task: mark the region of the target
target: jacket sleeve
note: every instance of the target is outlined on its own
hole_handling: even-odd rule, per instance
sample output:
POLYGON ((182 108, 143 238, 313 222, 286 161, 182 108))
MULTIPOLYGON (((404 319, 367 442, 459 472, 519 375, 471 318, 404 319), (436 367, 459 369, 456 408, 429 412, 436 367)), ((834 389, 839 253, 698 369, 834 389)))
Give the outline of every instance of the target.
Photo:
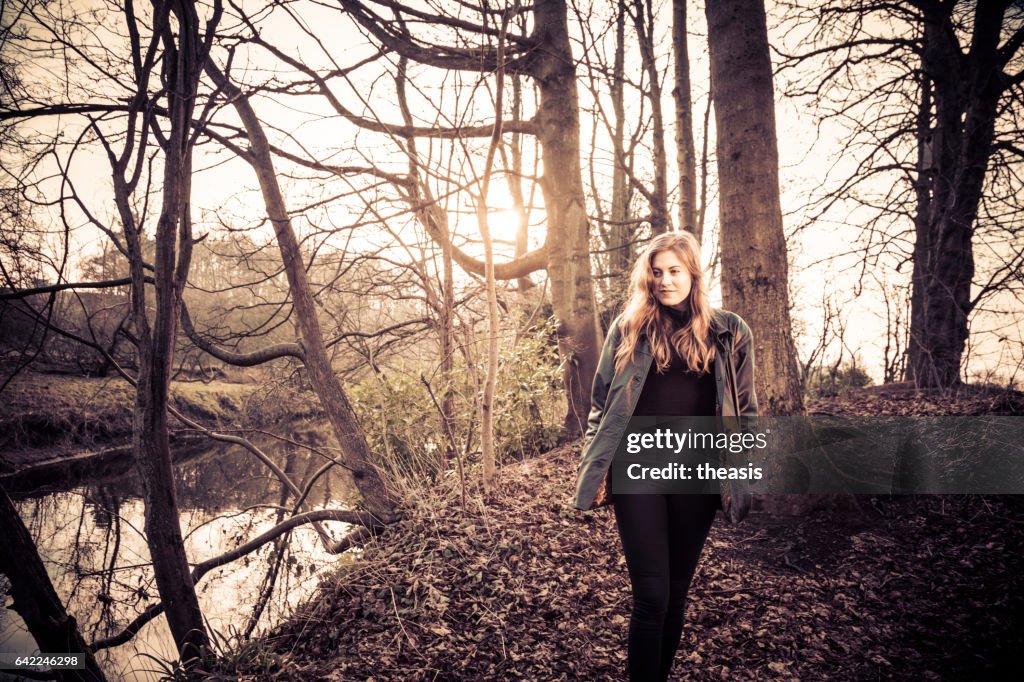
POLYGON ((758 416, 758 404, 755 386, 755 354, 752 333, 749 327, 742 319, 738 319, 738 325, 734 338, 734 350, 736 387, 740 417, 758 416))
POLYGON ((593 380, 591 398, 591 407, 588 418, 588 425, 584 440, 584 450, 595 435, 604 416, 606 401, 611 383, 614 377, 614 357, 620 339, 619 320, 617 316, 610 326, 605 339, 597 370, 593 380))

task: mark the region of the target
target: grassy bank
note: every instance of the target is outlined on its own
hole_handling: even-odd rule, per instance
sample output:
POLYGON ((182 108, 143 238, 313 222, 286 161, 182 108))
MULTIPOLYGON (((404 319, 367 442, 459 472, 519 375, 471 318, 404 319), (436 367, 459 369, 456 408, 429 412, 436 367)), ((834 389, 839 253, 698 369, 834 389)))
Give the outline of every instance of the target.
MULTIPOLYGON (((120 378, 91 378, 67 375, 24 372, 13 379, 0 395, 0 471, 10 471, 62 452, 106 447, 126 441, 131 435, 135 388, 120 378)), ((256 385, 221 382, 172 382, 172 403, 187 416, 209 426, 237 423, 246 412, 247 401, 252 397, 256 385)))
MULTIPOLYGON (((226 655, 217 665, 228 678, 296 680, 372 680, 622 679, 630 604, 629 585, 612 515, 607 509, 582 515, 569 507, 578 456, 578 443, 503 469, 499 491, 485 504, 473 497, 465 510, 456 491, 433 488, 415 499, 404 519, 366 547, 359 561, 322 584, 320 592, 277 630, 226 655)), ((736 528, 716 521, 691 591, 686 629, 672 679, 714 680, 727 679, 1002 679, 1024 642, 1024 506, 1012 497, 911 496, 858 499, 859 510, 822 512, 793 519, 758 513, 736 528)), ((915 406, 929 413, 978 414, 996 404, 1020 415, 1021 395, 969 390, 955 397, 875 390, 815 403, 814 411, 842 414, 914 414, 915 406)))

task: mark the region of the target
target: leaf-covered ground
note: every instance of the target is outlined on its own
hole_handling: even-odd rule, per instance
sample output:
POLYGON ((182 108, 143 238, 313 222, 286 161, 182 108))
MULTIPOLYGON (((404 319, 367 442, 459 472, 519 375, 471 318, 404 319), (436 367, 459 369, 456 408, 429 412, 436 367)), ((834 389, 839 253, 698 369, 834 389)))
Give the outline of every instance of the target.
MULTIPOLYGON (((819 512, 798 519, 755 514, 737 528, 716 521, 691 590, 686 629, 672 678, 701 680, 790 679, 813 680, 913 679, 917 680, 1018 679, 1024 632, 1024 503, 1017 497, 923 496, 896 498, 857 498, 853 509, 819 512)), ((527 680, 622 679, 630 603, 629 586, 612 515, 606 510, 579 514, 568 505, 579 447, 566 447, 503 470, 500 491, 487 503, 462 511, 457 495, 436 492, 418 502, 406 518, 365 549, 361 562, 324 584, 317 598, 250 651, 260 650, 259 662, 239 655, 231 664, 249 678, 358 680, 523 679, 527 680)), ((893 412, 880 402, 892 397, 859 394, 852 400, 828 400, 827 409, 866 413, 893 412)), ((966 413, 947 401, 942 413, 966 413)))

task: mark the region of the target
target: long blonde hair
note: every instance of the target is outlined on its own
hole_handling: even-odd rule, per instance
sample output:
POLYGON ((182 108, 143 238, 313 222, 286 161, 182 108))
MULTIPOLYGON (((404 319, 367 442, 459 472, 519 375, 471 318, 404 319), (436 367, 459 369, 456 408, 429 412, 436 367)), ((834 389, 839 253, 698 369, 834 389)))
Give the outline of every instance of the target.
POLYGON ((671 344, 690 369, 702 373, 708 372, 715 355, 715 346, 710 340, 712 312, 705 287, 700 258, 700 245, 690 232, 669 232, 656 236, 637 259, 631 271, 629 297, 620 321, 622 338, 615 355, 615 374, 621 373, 634 359, 638 342, 642 334, 647 336, 658 372, 665 372, 671 363, 671 344), (691 320, 689 324, 673 333, 671 316, 657 300, 654 293, 655 280, 652 266, 655 256, 666 251, 673 251, 689 272, 691 279, 691 288, 688 298, 691 320))

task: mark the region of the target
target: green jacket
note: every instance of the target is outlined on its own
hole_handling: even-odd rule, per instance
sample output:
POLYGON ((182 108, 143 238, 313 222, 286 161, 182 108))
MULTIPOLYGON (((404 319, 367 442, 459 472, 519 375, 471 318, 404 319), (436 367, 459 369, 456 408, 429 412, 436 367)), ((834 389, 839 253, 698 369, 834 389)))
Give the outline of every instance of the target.
MULTIPOLYGON (((594 506, 596 496, 602 490, 615 453, 635 408, 653 360, 647 338, 643 336, 639 339, 634 360, 618 376, 614 372, 614 356, 621 338, 618 316, 611 324, 593 382, 591 408, 578 474, 574 504, 577 508, 587 510, 594 506), (633 383, 628 398, 623 390, 627 383, 633 383)), ((751 330, 737 314, 723 310, 714 310, 710 330, 717 348, 714 369, 716 384, 716 414, 720 416, 756 416, 758 411, 754 382, 754 350, 751 330)))

